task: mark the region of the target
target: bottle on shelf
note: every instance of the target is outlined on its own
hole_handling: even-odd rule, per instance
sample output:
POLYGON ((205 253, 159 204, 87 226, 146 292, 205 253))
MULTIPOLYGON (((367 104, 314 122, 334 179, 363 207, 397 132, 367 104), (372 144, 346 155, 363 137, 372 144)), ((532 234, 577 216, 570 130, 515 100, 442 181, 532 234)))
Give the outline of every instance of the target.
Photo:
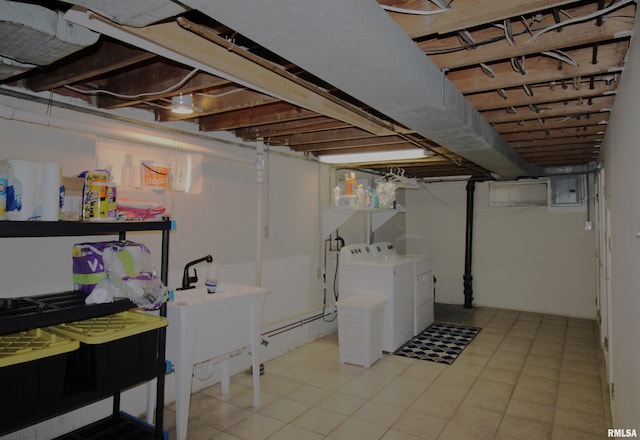
POLYGON ((333 190, 333 207, 336 208, 340 207, 341 191, 340 185, 336 185, 333 190))
POLYGON ((345 195, 356 195, 357 185, 357 180, 355 174, 355 172, 349 172, 345 177, 345 195))
POLYGON ((371 207, 375 209, 379 208, 379 202, 376 189, 372 187, 370 188, 369 188, 371 196, 371 207))
POLYGON ((356 195, 356 207, 359 208, 365 208, 366 206, 366 194, 364 188, 365 187, 361 184, 357 186, 356 195))
POLYGON ((134 166, 133 168, 132 158, 131 154, 126 154, 124 160, 121 170, 121 188, 134 188, 134 166))

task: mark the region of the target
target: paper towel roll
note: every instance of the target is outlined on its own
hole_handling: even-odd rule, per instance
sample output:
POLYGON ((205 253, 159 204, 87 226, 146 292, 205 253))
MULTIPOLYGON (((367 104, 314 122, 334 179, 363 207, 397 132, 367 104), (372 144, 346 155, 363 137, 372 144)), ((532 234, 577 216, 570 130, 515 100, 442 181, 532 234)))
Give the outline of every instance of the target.
POLYGON ((13 172, 13 182, 15 197, 20 205, 20 209, 16 211, 7 211, 7 219, 12 220, 34 220, 38 215, 37 211, 40 203, 40 183, 41 165, 39 162, 24 160, 9 159, 13 172))
POLYGON ((44 221, 59 221, 60 189, 60 164, 48 162, 42 164, 41 195, 41 206, 40 219, 44 221))

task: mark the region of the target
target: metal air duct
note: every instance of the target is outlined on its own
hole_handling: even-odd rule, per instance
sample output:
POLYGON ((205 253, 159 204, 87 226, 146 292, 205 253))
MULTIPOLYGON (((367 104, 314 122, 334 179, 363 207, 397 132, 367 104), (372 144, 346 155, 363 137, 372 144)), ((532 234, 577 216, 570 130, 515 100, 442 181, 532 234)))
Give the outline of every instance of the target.
POLYGON ((0 1, 0 55, 2 59, 0 63, 0 79, 5 79, 24 72, 36 66, 45 66, 97 42, 99 34, 83 27, 64 20, 61 12, 55 11, 36 5, 13 1, 0 1))
POLYGON ((206 14, 373 108, 431 140, 493 172, 503 178, 541 175, 541 170, 527 162, 503 140, 484 118, 476 111, 445 76, 377 3, 369 0, 269 0, 237 0, 232 2, 219 0, 183 0, 185 4, 206 14))

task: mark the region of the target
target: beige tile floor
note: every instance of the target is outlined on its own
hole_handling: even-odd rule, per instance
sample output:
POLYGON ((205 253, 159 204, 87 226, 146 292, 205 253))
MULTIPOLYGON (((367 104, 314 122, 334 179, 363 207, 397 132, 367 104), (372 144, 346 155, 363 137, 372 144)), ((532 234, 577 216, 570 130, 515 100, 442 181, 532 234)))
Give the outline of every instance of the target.
MULTIPOLYGON (((607 438, 607 430, 611 425, 603 363, 599 349, 595 321, 496 309, 476 308, 466 323, 483 328, 452 366, 386 354, 368 369, 358 366, 340 363, 337 333, 307 344, 266 363, 265 373, 261 378, 261 406, 253 409, 251 379, 249 373, 238 373, 233 378, 229 395, 221 395, 219 384, 192 395, 188 435, 188 440, 321 440, 448 440, 519 439, 586 440, 607 438)), ((175 439, 175 414, 173 404, 166 407, 165 425, 171 439, 175 439)))

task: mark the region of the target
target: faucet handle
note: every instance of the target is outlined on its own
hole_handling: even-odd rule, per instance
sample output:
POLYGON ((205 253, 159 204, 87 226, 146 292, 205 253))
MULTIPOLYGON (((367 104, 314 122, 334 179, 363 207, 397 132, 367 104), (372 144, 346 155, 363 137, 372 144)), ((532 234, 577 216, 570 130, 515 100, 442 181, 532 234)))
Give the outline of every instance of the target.
POLYGON ((205 256, 205 257, 191 261, 185 265, 183 275, 182 282, 182 286, 177 290, 185 290, 190 289, 196 287, 190 284, 198 282, 197 271, 195 267, 193 269, 194 275, 192 278, 189 274, 189 268, 196 264, 206 261, 210 263, 212 260, 212 256, 210 255, 205 256))
POLYGON ((194 275, 193 277, 189 276, 188 278, 188 282, 189 284, 193 283, 197 283, 198 281, 198 277, 196 268, 194 267, 193 269, 194 275))

